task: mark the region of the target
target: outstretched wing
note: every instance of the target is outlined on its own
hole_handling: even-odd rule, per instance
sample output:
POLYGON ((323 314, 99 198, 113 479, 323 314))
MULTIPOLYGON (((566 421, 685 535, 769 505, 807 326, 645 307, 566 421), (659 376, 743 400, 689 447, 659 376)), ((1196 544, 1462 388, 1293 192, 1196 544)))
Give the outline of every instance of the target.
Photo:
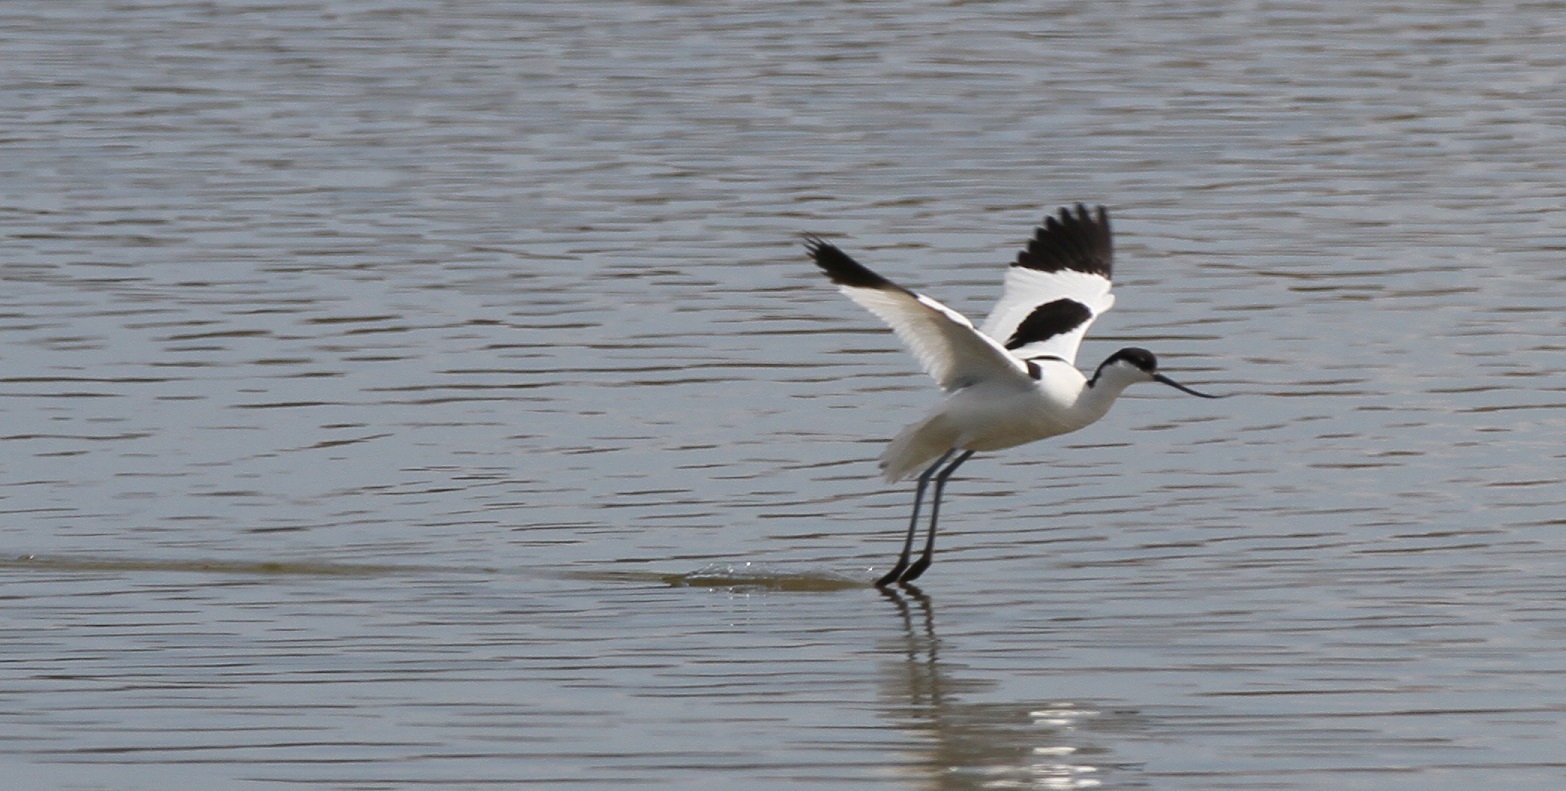
POLYGON ((943 390, 950 392, 987 380, 1006 378, 1021 384, 1030 382, 1028 365, 990 337, 978 331, 967 318, 934 300, 899 286, 858 263, 833 245, 815 237, 806 237, 806 248, 816 263, 847 296, 879 317, 891 327, 943 390))
POLYGON ((1034 361, 1040 358, 1057 358, 1073 364, 1079 345, 1093 320, 1111 307, 1112 239, 1106 208, 1099 206, 1093 214, 1081 203, 1074 210, 1062 208, 1057 217, 1047 215, 1031 241, 1006 272, 1003 295, 980 329, 1020 360, 1034 361))

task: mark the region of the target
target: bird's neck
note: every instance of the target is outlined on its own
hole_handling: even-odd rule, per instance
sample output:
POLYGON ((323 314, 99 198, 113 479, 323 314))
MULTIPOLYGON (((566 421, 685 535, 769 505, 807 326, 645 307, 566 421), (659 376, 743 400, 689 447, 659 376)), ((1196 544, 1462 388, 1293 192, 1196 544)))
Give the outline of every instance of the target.
POLYGON ((1107 413, 1114 402, 1133 381, 1112 376, 1097 376, 1085 385, 1077 399, 1076 408, 1095 421, 1107 413))

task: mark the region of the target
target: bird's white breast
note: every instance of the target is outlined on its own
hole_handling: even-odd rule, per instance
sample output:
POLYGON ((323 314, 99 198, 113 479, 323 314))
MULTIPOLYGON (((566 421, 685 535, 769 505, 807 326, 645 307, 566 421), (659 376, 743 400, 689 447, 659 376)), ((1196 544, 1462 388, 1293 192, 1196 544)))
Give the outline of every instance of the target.
POLYGON ((967 450, 990 451, 1011 447, 1074 431, 1092 423, 1103 414, 1081 398, 1087 381, 1079 372, 1067 363, 1046 363, 1043 377, 1029 386, 1019 387, 1009 383, 984 383, 953 393, 941 410, 958 434, 956 446, 967 450))

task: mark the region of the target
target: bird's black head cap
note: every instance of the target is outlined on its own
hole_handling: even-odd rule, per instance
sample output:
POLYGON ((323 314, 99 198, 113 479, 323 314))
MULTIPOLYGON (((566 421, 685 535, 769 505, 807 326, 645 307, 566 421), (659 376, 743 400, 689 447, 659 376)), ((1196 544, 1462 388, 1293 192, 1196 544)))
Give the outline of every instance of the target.
POLYGON ((1127 363, 1149 374, 1157 373, 1157 360, 1155 355, 1146 349, 1135 347, 1128 347, 1120 350, 1111 355, 1100 367, 1108 366, 1121 362, 1127 363))

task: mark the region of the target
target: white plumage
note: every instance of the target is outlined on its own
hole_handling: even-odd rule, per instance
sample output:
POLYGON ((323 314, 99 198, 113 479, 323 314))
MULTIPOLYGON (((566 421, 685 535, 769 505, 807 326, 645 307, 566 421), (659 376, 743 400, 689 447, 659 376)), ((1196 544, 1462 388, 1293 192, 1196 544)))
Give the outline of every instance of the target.
POLYGON ((1066 269, 1052 273, 1013 265, 1006 272, 1002 296, 979 329, 988 337, 1004 339, 1009 337, 1036 307, 1061 298, 1070 299, 1087 307, 1092 316, 1073 330, 1030 343, 1012 351, 1019 357, 1054 356, 1074 364, 1078 348, 1093 319, 1110 309, 1114 303, 1110 280, 1105 276, 1066 269))

